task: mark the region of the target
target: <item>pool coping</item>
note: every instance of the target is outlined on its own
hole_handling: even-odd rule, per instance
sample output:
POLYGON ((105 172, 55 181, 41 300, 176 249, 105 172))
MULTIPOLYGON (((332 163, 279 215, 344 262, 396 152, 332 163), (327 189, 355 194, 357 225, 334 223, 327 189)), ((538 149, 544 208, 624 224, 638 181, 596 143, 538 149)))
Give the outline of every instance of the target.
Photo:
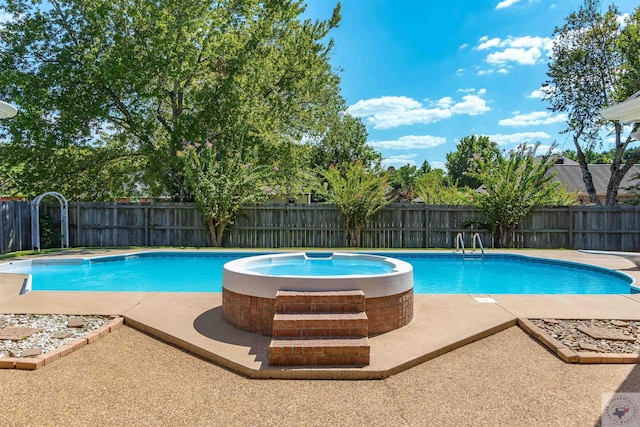
MULTIPOLYGON (((221 320, 219 294, 201 293, 192 294, 162 293, 57 292, 35 291, 25 295, 7 296, 0 292, 0 312, 120 315, 124 317, 124 323, 208 360, 251 378, 322 379, 379 379, 387 377, 474 341, 478 340, 515 325, 527 318, 557 318, 562 319, 585 318, 640 320, 640 295, 416 295, 414 320, 403 328, 370 338, 371 348, 371 364, 364 368, 276 368, 267 366, 264 355, 270 338, 238 330, 221 320), (482 303, 473 298, 492 298, 496 303, 482 303)), ((505 252, 557 259, 576 260, 622 271, 633 276, 638 284, 640 272, 630 261, 609 256, 596 256, 575 251, 511 251, 505 252)))

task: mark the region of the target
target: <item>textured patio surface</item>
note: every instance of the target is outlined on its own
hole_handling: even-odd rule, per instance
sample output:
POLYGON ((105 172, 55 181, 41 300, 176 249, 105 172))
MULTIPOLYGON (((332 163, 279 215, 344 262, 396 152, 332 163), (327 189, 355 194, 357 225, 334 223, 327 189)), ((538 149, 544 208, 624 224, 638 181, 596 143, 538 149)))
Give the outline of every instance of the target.
POLYGON ((32 372, 13 370, 0 370, 0 417, 3 426, 104 426, 108 425, 157 426, 324 426, 328 425, 343 426, 592 426, 598 423, 601 411, 601 395, 605 392, 637 392, 640 388, 640 365, 572 365, 563 363, 516 327, 511 328, 443 355, 383 380, 364 381, 254 380, 243 377, 179 350, 130 328, 124 327, 46 367, 32 372))

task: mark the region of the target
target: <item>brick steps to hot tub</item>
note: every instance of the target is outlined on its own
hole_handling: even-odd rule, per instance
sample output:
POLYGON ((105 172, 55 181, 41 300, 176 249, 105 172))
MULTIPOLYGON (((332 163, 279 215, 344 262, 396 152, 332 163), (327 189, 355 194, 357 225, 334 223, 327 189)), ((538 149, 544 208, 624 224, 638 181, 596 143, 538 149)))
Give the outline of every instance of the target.
POLYGON ((269 360, 271 365, 353 365, 362 366, 370 364, 370 348, 368 340, 368 321, 365 310, 365 296, 361 290, 348 291, 320 292, 279 291, 276 296, 275 309, 276 313, 273 320, 272 340, 269 349, 269 360))

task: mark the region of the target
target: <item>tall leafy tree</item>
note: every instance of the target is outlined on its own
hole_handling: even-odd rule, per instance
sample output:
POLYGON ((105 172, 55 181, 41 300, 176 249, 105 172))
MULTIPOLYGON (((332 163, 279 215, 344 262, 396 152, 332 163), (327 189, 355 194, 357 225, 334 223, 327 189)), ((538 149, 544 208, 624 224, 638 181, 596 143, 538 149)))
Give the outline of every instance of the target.
POLYGON ((328 169, 332 165, 340 165, 351 162, 357 161, 366 167, 375 167, 379 166, 382 158, 380 153, 367 144, 368 133, 364 124, 360 118, 354 117, 347 114, 343 114, 336 118, 330 125, 327 132, 316 142, 311 143, 311 157, 312 166, 324 170, 328 169))
POLYGON ((421 170, 414 165, 407 164, 397 168, 389 168, 388 170, 389 186, 393 188, 397 195, 397 202, 411 202, 415 195, 414 191, 415 187, 416 179, 420 176, 421 170))
POLYGON ((484 136, 471 135, 462 138, 456 146, 456 150, 446 154, 446 165, 450 180, 458 186, 465 186, 474 189, 479 187, 483 183, 472 173, 477 171, 480 162, 491 164, 496 162, 501 156, 500 150, 495 142, 490 141, 489 137, 484 136))
MULTIPOLYGON (((552 111, 566 113, 568 121, 565 131, 571 134, 587 191, 593 204, 600 205, 588 166, 588 153, 601 144, 600 134, 604 123, 599 114, 600 110, 623 100, 640 89, 640 63, 637 57, 637 49, 640 45, 640 33, 638 29, 640 15, 637 9, 623 30, 619 22, 619 11, 615 5, 611 5, 604 14, 600 13, 600 2, 595 0, 585 0, 579 10, 570 14, 565 20, 565 24, 554 31, 553 57, 549 64, 548 80, 545 84, 545 98, 550 102, 552 111)), ((615 141, 614 145, 615 153, 611 162, 611 174, 607 187, 605 205, 615 205, 620 183, 633 164, 640 160, 640 154, 624 161, 624 153, 631 141, 631 136, 622 137, 623 127, 621 123, 615 122, 609 127, 615 141)))
MULTIPOLYGON (((302 140, 303 135, 322 135, 327 123, 345 108, 338 89, 339 80, 328 61, 333 42, 327 37, 340 21, 339 4, 328 21, 301 20, 304 2, 295 0, 266 1, 254 0, 181 0, 156 2, 121 0, 68 0, 7 0, 4 7, 14 18, 0 28, 0 96, 20 107, 20 119, 13 121, 6 130, 14 147, 54 157, 63 149, 92 147, 123 146, 141 156, 141 176, 155 195, 166 194, 177 200, 191 199, 180 160, 176 155, 183 139, 195 141, 209 140, 221 154, 254 156, 256 162, 270 163, 280 151, 279 144, 302 140), (105 138, 100 131, 106 127, 109 134, 105 138)), ((68 180, 73 177, 71 171, 65 171, 68 180)))

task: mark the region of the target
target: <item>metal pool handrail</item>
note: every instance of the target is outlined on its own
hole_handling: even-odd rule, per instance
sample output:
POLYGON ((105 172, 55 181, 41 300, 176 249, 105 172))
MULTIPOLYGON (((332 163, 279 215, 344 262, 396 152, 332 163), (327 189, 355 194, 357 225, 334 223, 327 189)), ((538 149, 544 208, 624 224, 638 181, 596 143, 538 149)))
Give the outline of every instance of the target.
POLYGON ((461 248, 463 257, 464 259, 465 254, 464 239, 462 233, 458 233, 456 236, 455 240, 456 248, 456 252, 458 252, 461 248))
POLYGON ((475 252, 476 250, 476 241, 477 241, 481 250, 482 256, 483 258, 484 256, 484 250, 482 240, 479 234, 480 233, 474 233, 472 240, 472 248, 473 246, 472 252, 475 252))

